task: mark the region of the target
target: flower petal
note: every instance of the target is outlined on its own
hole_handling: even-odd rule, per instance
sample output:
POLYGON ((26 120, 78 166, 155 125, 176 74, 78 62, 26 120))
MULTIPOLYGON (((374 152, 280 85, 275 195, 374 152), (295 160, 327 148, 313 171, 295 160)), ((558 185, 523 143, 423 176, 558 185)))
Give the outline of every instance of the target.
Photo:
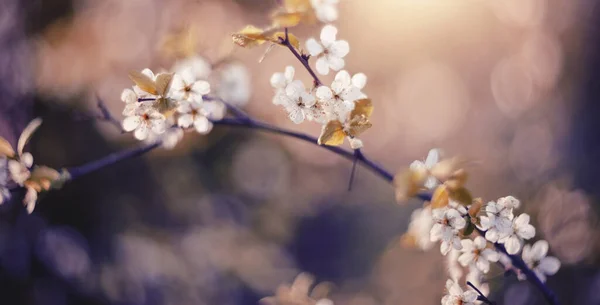
POLYGON ((128 132, 135 130, 141 123, 141 118, 138 116, 128 116, 130 117, 126 117, 123 121, 122 126, 125 131, 128 132))
POLYGON ((318 73, 322 75, 328 75, 329 71, 329 63, 327 57, 328 56, 319 56, 317 60, 315 66, 318 73))
POLYGON ((210 91, 210 85, 208 82, 200 80, 201 81, 197 81, 194 83, 193 84, 191 88, 194 92, 199 94, 202 95, 208 94, 210 91))
POLYGON ((545 257, 545 258, 541 260, 538 266, 538 267, 544 274, 548 275, 552 275, 556 273, 559 269, 561 265, 560 261, 557 258, 553 257, 545 257))
POLYGON ((521 247, 521 242, 519 238, 514 235, 513 235, 509 237, 504 242, 507 253, 512 255, 518 253, 521 247))
POLYGON ((367 78, 365 74, 363 73, 358 73, 353 76, 352 75, 351 84, 360 89, 362 89, 366 86, 367 78))
POLYGON ((347 41, 343 40, 338 40, 340 41, 336 41, 329 47, 330 54, 336 57, 342 58, 346 56, 349 52, 349 44, 347 41))
POLYGON ((315 56, 317 56, 325 51, 322 45, 313 38, 311 38, 306 41, 306 48, 310 55, 314 57, 315 56))
POLYGON ((328 55, 324 57, 326 57, 330 68, 335 71, 341 70, 345 66, 345 62, 342 58, 330 55, 328 55))
POLYGON ((321 41, 324 46, 327 47, 331 45, 335 42, 338 30, 335 26, 329 24, 325 26, 324 26, 321 31, 320 36, 321 41))
POLYGON ((203 134, 205 134, 209 133, 212 128, 212 124, 206 117, 200 116, 201 117, 197 117, 194 121, 194 127, 198 133, 203 134))

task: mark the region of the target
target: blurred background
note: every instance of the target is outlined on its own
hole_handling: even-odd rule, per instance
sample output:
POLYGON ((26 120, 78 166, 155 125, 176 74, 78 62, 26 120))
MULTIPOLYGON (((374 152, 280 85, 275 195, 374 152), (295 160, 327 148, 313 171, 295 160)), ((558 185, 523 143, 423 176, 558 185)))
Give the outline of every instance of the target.
MULTIPOLYGON (((157 150, 143 157, 115 165, 75 181, 45 196, 31 216, 17 204, 0 206, 0 299, 2 304, 254 304, 303 271, 335 284, 330 298, 342 305, 401 304, 439 304, 447 277, 442 257, 436 249, 425 253, 401 247, 398 237, 406 231, 411 212, 422 203, 395 204, 392 186, 360 167, 352 191, 347 190, 351 163, 311 144, 253 131, 216 127, 209 136, 187 135, 174 151, 157 150)), ((439 147, 449 156, 460 155, 471 159, 469 189, 487 201, 511 194, 522 200, 522 211, 531 214, 539 238, 547 239, 552 253, 563 262, 561 270, 547 281, 564 304, 600 304, 600 231, 598 224, 600 185, 600 123, 600 41, 600 4, 589 0, 341 0, 338 38, 349 40, 351 48, 345 64, 349 73, 365 72, 369 79, 364 91, 374 102, 373 127, 363 135, 364 152, 393 172, 407 166, 412 160, 424 158, 430 148, 439 147)), ((271 104, 270 76, 290 64, 297 68, 296 76, 308 84, 311 80, 289 52, 276 48, 259 64, 265 49, 236 49, 229 36, 247 24, 265 26, 276 0, 0 0, 0 135, 14 142, 31 118, 41 116, 45 123, 29 145, 37 163, 59 168, 79 165, 138 143, 109 124, 92 120, 82 113, 97 113, 97 95, 119 119, 122 108, 121 91, 131 85, 126 72, 132 69, 168 69, 186 52, 194 51, 212 63, 219 90, 227 92, 254 117, 317 136, 321 127, 311 123, 291 124, 282 109, 271 104)), ((499 304, 545 304, 535 288, 494 268, 490 273, 491 298, 499 304)), ((319 26, 302 26, 292 31, 303 40, 319 34, 319 26)), ((333 75, 322 78, 328 84, 333 75)))

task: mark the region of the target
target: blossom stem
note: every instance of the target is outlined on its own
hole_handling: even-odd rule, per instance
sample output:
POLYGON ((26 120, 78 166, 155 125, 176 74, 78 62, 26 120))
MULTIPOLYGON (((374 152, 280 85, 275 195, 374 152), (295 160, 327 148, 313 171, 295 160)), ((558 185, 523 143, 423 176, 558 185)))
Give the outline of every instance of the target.
POLYGON ((70 176, 69 180, 74 180, 80 177, 88 174, 121 161, 133 158, 144 154, 160 146, 160 142, 155 143, 130 149, 110 154, 102 158, 85 164, 77 167, 67 168, 68 173, 69 172, 70 176))
POLYGON ((495 302, 493 302, 486 297, 480 290, 469 281, 467 281, 467 285, 469 286, 477 292, 479 296, 478 295, 478 300, 483 302, 483 303, 491 305, 495 305, 495 302))
POLYGON ((296 49, 291 43, 289 39, 288 28, 285 28, 285 37, 283 41, 282 42, 303 65, 312 77, 314 80, 315 86, 319 86, 323 84, 310 66, 307 58, 300 55, 296 49))

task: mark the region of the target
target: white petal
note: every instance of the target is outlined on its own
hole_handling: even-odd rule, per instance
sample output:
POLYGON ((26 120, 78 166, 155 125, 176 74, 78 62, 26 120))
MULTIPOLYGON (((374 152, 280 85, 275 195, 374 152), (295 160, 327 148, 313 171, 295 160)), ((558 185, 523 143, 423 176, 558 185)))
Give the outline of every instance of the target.
POLYGON ((476 264, 477 268, 483 272, 484 273, 485 273, 489 272, 490 266, 489 261, 484 258, 480 257, 481 258, 477 259, 476 264))
MULTIPOLYGON (((536 268, 534 271, 534 272, 538 278, 539 278, 542 283, 546 282, 546 277, 544 273, 540 270, 536 268)), ((526 277, 525 278, 526 280, 526 277)))
POLYGON ((351 80, 352 85, 360 89, 362 89, 366 86, 367 78, 365 74, 363 73, 358 73, 354 75, 351 80))
POLYGON ((322 45, 313 38, 311 38, 306 41, 306 48, 310 55, 314 57, 314 56, 318 56, 319 54, 323 53, 324 50, 322 45))
POLYGON ((123 129, 128 132, 135 130, 141 123, 141 118, 138 116, 129 116, 124 119, 122 125, 123 129))
POLYGON ((348 140, 350 145, 353 150, 359 149, 363 147, 363 143, 360 139, 354 138, 350 138, 349 136, 348 140))
POLYGON ((471 290, 468 290, 464 292, 462 298, 463 302, 471 303, 476 301, 477 299, 478 294, 475 292, 471 290))
POLYGON ((533 264, 535 260, 533 256, 532 246, 529 244, 525 244, 522 250, 522 257, 525 262, 531 267, 533 264))
POLYGON ((359 89, 353 86, 350 86, 345 88, 341 95, 341 98, 346 101, 354 101, 359 99, 361 93, 359 89))
POLYGON ((533 261, 539 261, 543 258, 546 257, 548 250, 549 246, 547 241, 543 240, 540 240, 533 244, 531 248, 531 257, 533 261))
POLYGON ((445 256, 446 255, 450 252, 451 248, 450 243, 446 242, 442 242, 440 248, 440 250, 441 254, 445 256))
POLYGON ((188 100, 192 102, 198 106, 198 107, 203 104, 203 99, 202 94, 199 94, 195 92, 191 92, 188 97, 188 100))
POLYGON ((524 213, 520 215, 514 220, 514 224, 518 226, 524 226, 530 223, 530 217, 528 214, 524 213))
POLYGON ((293 80, 295 74, 295 70, 293 66, 287 66, 285 69, 284 76, 287 83, 291 83, 293 80))
POLYGON ((198 133, 205 134, 209 132, 212 128, 212 124, 207 118, 200 116, 202 117, 197 117, 194 121, 194 127, 198 133))
POLYGON ((190 114, 185 114, 178 117, 178 125, 184 128, 187 128, 193 124, 194 120, 194 116, 190 114))
POLYGON ((150 79, 155 80, 155 76, 153 72, 149 69, 147 68, 143 70, 142 69, 141 73, 149 77, 150 79))
POLYGON ((319 87, 318 87, 315 93, 316 97, 321 101, 328 101, 332 99, 333 97, 333 93, 329 87, 325 86, 321 86, 319 87))
POLYGON ((27 188, 27 191, 25 196, 23 202, 26 207, 27 212, 30 214, 33 212, 35 207, 38 196, 38 193, 32 188, 27 188))
POLYGON ((474 248, 474 242, 469 239, 463 239, 461 242, 461 243, 463 247, 463 251, 468 252, 472 251, 474 248))
POLYGON ((311 94, 305 91, 303 92, 302 92, 300 97, 306 108, 311 107, 316 103, 316 98, 311 94))
POLYGON ((453 281, 452 282, 449 286, 447 281, 446 286, 446 287, 450 295, 459 296, 463 294, 463 290, 460 288, 459 284, 453 281))
POLYGON ((133 90, 128 88, 126 89, 124 89, 121 95, 121 100, 126 103, 128 104, 137 102, 137 96, 133 90))
POLYGON ((430 231, 430 240, 433 242, 440 240, 442 236, 442 225, 438 223, 437 223, 433 225, 430 231))
POLYGON ((553 257, 545 257, 545 258, 541 260, 538 266, 539 270, 541 271, 547 275, 552 275, 556 273, 559 269, 561 265, 560 261, 557 258, 553 257))
POLYGON ((315 65, 317 72, 322 75, 328 75, 329 71, 329 63, 327 57, 328 56, 322 56, 318 57, 315 65))
POLYGON ((324 26, 321 32, 320 37, 322 43, 326 48, 335 42, 338 30, 335 26, 329 24, 325 26, 324 26))
POLYGON ((454 249, 458 250, 462 250, 462 246, 460 238, 456 236, 454 236, 452 240, 452 242, 454 249))
POLYGON ((491 249, 484 249, 481 253, 480 255, 490 262, 497 262, 499 259, 499 253, 491 249))
POLYGON ((337 57, 342 58, 346 56, 349 52, 349 45, 347 41, 343 40, 338 40, 340 41, 336 41, 330 46, 329 50, 331 55, 337 57))
POLYGON ((340 82, 342 88, 350 86, 352 83, 351 77, 349 73, 345 70, 342 70, 338 72, 335 77, 335 81, 340 82))
POLYGON ((147 137, 148 139, 149 131, 149 130, 146 124, 140 124, 137 128, 134 133, 134 137, 139 140, 141 141, 146 139, 147 137))
POLYGON ((306 91, 305 90, 304 84, 300 80, 296 80, 289 84, 286 88, 286 94, 292 99, 296 101, 300 98, 301 94, 306 91))
POLYGON ((505 239, 504 243, 507 253, 513 255, 518 253, 521 247, 521 242, 518 237, 517 237, 513 235, 505 239))
POLYGON ((274 73, 271 78, 270 81, 272 87, 276 89, 283 89, 287 85, 285 77, 282 73, 274 73))
POLYGON ((191 89, 193 90, 193 91, 202 95, 208 94, 210 91, 210 85, 208 82, 204 81, 198 81, 194 83, 193 84, 191 89))
POLYGON ((174 76, 172 78, 170 88, 171 91, 177 91, 185 89, 185 88, 187 85, 183 78, 180 74, 174 74, 174 76))
POLYGON ((329 66, 332 70, 337 71, 345 67, 345 62, 342 58, 330 55, 327 55, 325 56, 328 62, 329 66))
POLYGON ((481 236, 478 236, 473 240, 473 244, 475 248, 479 249, 483 249, 485 248, 487 244, 486 240, 482 237, 481 236))
POLYGON ((499 239, 499 235, 497 230, 495 229, 490 229, 486 231, 485 236, 486 239, 491 242, 497 242, 499 239))
MULTIPOLYGON (((465 267, 472 263, 474 259, 474 254, 470 252, 466 252, 459 256, 458 261, 461 265, 465 267)), ((463 247, 464 249, 464 244, 463 247)))
POLYGON ((203 104, 203 108, 206 113, 206 115, 209 119, 214 120, 221 120, 225 116, 227 109, 224 103, 213 101, 211 102, 206 102, 203 104))
POLYGON ((305 116, 300 107, 290 107, 288 110, 288 116, 295 124, 299 124, 303 122, 305 118, 305 116))
POLYGON ((27 168, 31 168, 33 164, 33 157, 31 153, 27 152, 24 152, 20 157, 21 164, 22 164, 27 168))

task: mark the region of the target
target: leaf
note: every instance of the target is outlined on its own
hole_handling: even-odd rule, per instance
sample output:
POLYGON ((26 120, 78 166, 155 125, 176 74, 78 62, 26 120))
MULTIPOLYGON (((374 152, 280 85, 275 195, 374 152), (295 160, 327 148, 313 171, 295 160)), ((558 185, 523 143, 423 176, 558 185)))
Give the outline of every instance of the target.
POLYGON ((23 153, 23 150, 25 146, 29 141, 34 132, 37 130, 42 123, 42 119, 40 118, 36 118, 30 122, 25 128, 22 132, 18 141, 17 147, 17 151, 20 157, 23 153))
POLYGON ((478 225, 479 221, 478 215, 481 210, 483 206, 483 202, 481 198, 477 198, 473 199, 473 202, 469 208, 468 213, 471 218, 471 222, 472 222, 478 225))
POLYGON ((6 138, 0 137, 0 156, 13 157, 14 157, 15 153, 13 147, 12 149, 12 145, 5 139, 6 138))
POLYGON ((467 172, 463 169, 462 168, 457 170, 443 183, 446 185, 452 190, 455 190, 460 188, 464 186, 467 180, 468 176, 467 172))
POLYGON ((356 137, 368 129, 372 127, 372 124, 365 118, 362 119, 355 122, 351 122, 348 132, 348 135, 352 137, 356 137))
POLYGON ((475 227, 475 225, 469 220, 471 220, 468 216, 467 218, 467 222, 466 226, 462 231, 462 235, 465 237, 469 236, 474 231, 475 227))
POLYGON ((407 169, 395 175, 393 182, 394 183, 396 200, 398 202, 402 202, 416 195, 422 187, 426 177, 421 173, 407 169))
POLYGON ((417 244, 417 241, 414 235, 409 233, 406 233, 402 235, 400 239, 400 244, 403 248, 412 249, 416 248, 417 244))
POLYGON ((234 43, 242 47, 249 48, 257 46, 262 44, 269 39, 266 35, 264 30, 251 25, 249 25, 240 31, 236 33, 232 34, 232 39, 234 43))
POLYGON ((156 83, 149 77, 136 70, 133 70, 129 72, 129 78, 142 90, 149 93, 154 95, 158 95, 158 91, 156 87, 156 83))
POLYGON ((459 168, 464 162, 457 158, 450 158, 442 160, 434 165, 430 171, 432 176, 436 178, 441 181, 445 181, 449 179, 459 168))
POLYGON ((310 10, 312 10, 312 6, 310 2, 310 0, 283 0, 283 6, 286 11, 297 12, 302 12, 310 10))
POLYGON ((160 73, 156 78, 155 85, 158 95, 163 96, 165 96, 170 86, 173 75, 172 73, 160 73))
POLYGON ((473 200, 472 196, 468 190, 463 187, 458 189, 450 191, 449 193, 449 197, 454 201, 466 206, 472 204, 473 200))
MULTIPOLYGON (((285 40, 285 32, 280 31, 275 33, 271 36, 270 41, 279 45, 286 46, 280 42, 280 38, 285 40)), ((288 32, 288 39, 290 43, 295 49, 300 50, 300 43, 298 38, 293 34, 288 32)))
POLYGON ((431 205, 432 209, 441 208, 446 207, 449 203, 449 193, 447 187, 444 185, 439 185, 435 190, 432 196, 431 205))
POLYGON ((323 126, 321 133, 318 140, 318 144, 321 145, 323 144, 333 146, 338 146, 342 144, 346 135, 343 130, 342 122, 335 120, 330 122, 323 126))
POLYGON ((351 117, 364 116, 368 118, 371 116, 374 109, 371 99, 367 98, 363 99, 360 99, 355 102, 355 106, 351 113, 351 117))
POLYGON ((299 24, 302 20, 306 13, 299 11, 294 12, 275 12, 271 17, 273 26, 278 28, 293 27, 299 24))

